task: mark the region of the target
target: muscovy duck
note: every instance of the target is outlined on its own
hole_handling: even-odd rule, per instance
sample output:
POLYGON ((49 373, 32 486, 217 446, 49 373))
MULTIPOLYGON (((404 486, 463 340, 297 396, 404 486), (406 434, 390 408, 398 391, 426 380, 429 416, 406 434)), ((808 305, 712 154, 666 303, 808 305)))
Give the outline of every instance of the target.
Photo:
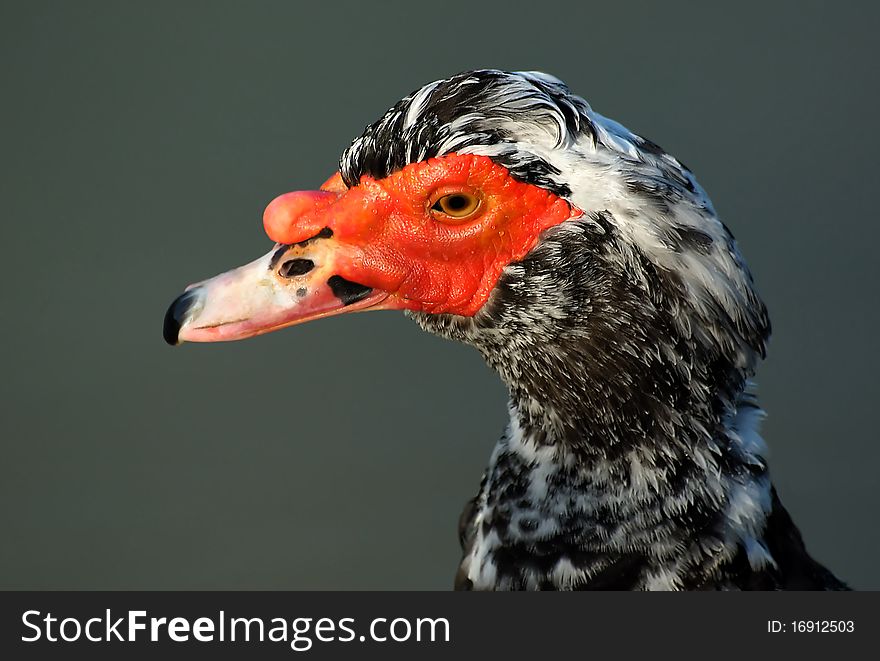
POLYGON ((849 589, 807 553, 800 535, 771 485, 758 426, 763 414, 749 383, 770 334, 767 312, 733 238, 688 168, 657 145, 598 114, 559 80, 544 73, 477 70, 433 82, 405 97, 355 139, 341 157, 339 170, 316 191, 286 193, 268 204, 263 224, 275 248, 252 263, 187 288, 166 313, 164 335, 167 342, 237 340, 314 319, 360 310, 404 310, 425 330, 475 346, 508 386, 510 423, 495 448, 478 492, 460 518, 460 537, 464 553, 454 584, 459 589, 849 589))

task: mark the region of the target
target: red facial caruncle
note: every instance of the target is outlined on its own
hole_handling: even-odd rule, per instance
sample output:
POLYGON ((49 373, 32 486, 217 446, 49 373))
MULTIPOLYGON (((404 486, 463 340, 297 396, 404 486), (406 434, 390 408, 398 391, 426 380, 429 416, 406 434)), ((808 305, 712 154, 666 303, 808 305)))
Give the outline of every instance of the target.
POLYGON ((264 214, 264 230, 278 244, 269 254, 247 266, 193 286, 173 305, 166 317, 166 339, 171 342, 239 339, 320 317, 363 309, 407 309, 436 314, 474 315, 486 302, 506 266, 523 258, 535 246, 542 231, 582 213, 561 198, 537 186, 518 181, 504 167, 483 156, 452 154, 409 165, 380 180, 365 175, 354 187, 346 188, 337 172, 317 191, 286 193, 270 203, 264 214))

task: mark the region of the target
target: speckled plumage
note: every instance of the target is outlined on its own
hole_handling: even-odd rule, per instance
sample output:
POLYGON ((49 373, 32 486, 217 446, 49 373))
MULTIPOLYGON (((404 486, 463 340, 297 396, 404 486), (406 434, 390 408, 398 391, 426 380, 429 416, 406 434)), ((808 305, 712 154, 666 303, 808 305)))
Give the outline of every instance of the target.
POLYGON ((845 585, 810 558, 771 485, 758 426, 762 414, 748 382, 765 350, 770 322, 733 238, 687 167, 655 145, 596 113, 556 79, 544 74, 476 71, 429 84, 398 103, 344 152, 339 169, 350 187, 365 173, 380 179, 412 162, 455 152, 483 155, 508 168, 517 179, 551 190, 585 213, 546 231, 526 259, 508 266, 486 305, 473 317, 410 313, 424 329, 476 347, 504 381, 510 391, 510 423, 493 454, 479 492, 463 513, 460 531, 464 552, 455 587, 468 589, 846 589, 845 585))

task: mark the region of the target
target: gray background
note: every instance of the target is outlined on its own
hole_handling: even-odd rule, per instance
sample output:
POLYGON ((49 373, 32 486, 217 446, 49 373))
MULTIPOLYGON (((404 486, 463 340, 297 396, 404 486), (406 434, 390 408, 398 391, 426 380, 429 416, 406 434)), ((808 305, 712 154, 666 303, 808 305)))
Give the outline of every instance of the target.
POLYGON ((725 9, 673 3, 426 3, 3 3, 0 13, 0 201, 2 205, 2 377, 0 399, 0 588, 449 588, 458 558, 455 524, 461 505, 472 493, 505 420, 505 392, 474 350, 424 334, 399 313, 375 313, 327 320, 240 343, 167 348, 160 337, 161 316, 184 285, 262 255, 270 244, 261 231, 261 210, 279 192, 319 186, 351 139, 401 96, 429 81, 468 68, 542 69, 561 77, 597 109, 663 145, 692 167, 739 240, 769 306, 774 327, 770 356, 758 374, 775 481, 814 554, 856 587, 880 589, 877 470, 878 280, 876 9, 843 3, 731 4, 725 9))

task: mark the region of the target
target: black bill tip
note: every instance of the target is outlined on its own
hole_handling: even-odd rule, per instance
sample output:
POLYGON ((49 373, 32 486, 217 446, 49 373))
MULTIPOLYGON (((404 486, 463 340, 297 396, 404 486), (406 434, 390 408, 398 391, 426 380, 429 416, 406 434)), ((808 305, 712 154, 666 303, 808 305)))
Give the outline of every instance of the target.
POLYGON ((185 292, 172 302, 165 315, 163 327, 163 336, 165 341, 170 345, 174 346, 180 343, 178 338, 181 327, 186 320, 197 298, 197 289, 192 289, 185 292))

